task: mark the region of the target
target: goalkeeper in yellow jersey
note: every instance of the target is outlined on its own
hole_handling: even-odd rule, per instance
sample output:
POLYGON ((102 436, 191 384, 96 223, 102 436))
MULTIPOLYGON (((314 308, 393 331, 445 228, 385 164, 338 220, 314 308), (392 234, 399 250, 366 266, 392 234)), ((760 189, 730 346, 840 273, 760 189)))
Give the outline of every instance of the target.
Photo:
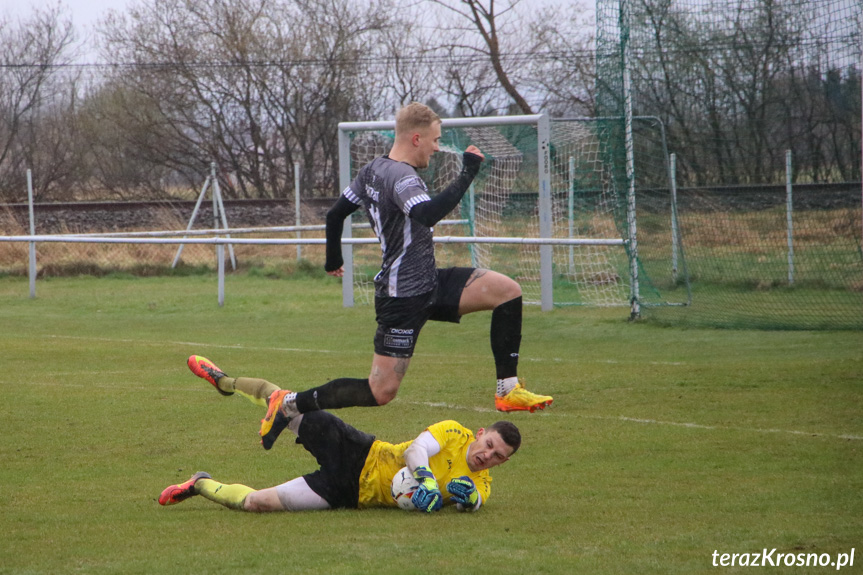
MULTIPOLYGON (((457 504, 459 510, 476 511, 489 499, 491 479, 488 470, 508 460, 520 447, 521 439, 517 426, 507 421, 499 421, 474 433, 454 420, 442 421, 429 426, 413 440, 395 444, 382 441, 349 425, 329 412, 319 410, 291 417, 284 426, 297 435, 297 442, 313 455, 320 465, 320 469, 274 487, 256 490, 241 484, 224 484, 213 480, 208 473, 198 472, 185 482, 167 487, 158 498, 161 505, 172 505, 197 495, 233 509, 255 512, 320 510, 342 508, 398 507, 391 495, 391 483, 395 474, 406 465, 420 484, 412 498, 413 505, 421 511, 434 512, 449 504, 457 504)), ((268 397, 282 390, 262 378, 229 378, 211 362, 200 356, 191 356, 188 363, 193 373, 208 381, 225 396, 239 393, 258 405, 266 406, 268 397)))

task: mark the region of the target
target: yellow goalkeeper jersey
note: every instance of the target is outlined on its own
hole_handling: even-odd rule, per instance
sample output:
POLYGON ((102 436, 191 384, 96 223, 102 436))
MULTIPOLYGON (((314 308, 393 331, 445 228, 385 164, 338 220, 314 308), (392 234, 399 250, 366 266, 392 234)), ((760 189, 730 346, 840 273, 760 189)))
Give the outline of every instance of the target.
MULTIPOLYGON (((445 420, 426 428, 441 446, 441 451, 430 458, 429 462, 444 498, 444 504, 450 504, 450 495, 445 486, 453 479, 467 475, 474 482, 484 504, 488 500, 492 478, 487 469, 475 473, 470 471, 467 462, 467 452, 469 444, 474 440, 474 433, 454 420, 445 420)), ((396 444, 376 440, 372 445, 360 476, 358 508, 389 506, 394 508, 396 504, 391 495, 392 478, 405 465, 404 453, 412 441, 396 444)))

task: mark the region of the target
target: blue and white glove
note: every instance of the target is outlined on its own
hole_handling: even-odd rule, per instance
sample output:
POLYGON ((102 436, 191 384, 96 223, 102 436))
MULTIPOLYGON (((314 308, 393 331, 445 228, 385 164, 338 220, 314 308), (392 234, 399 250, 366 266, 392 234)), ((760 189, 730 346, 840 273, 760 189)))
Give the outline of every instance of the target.
POLYGON ((443 502, 443 498, 437 482, 431 470, 426 467, 420 466, 414 470, 413 474, 419 483, 419 486, 412 496, 411 501, 418 510, 429 513, 438 511, 442 508, 443 502))
POLYGON ((479 500, 479 495, 473 482, 468 476, 462 476, 452 480, 447 485, 446 489, 452 495, 451 500, 459 504, 468 510, 473 509, 477 504, 479 500))

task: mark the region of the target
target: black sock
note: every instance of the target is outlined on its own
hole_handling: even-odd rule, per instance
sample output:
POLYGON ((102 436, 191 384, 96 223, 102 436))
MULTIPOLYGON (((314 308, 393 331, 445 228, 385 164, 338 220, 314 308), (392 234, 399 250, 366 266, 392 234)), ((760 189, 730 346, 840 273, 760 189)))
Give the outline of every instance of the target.
POLYGON ((324 409, 332 409, 357 406, 377 406, 378 404, 371 390, 368 379, 339 378, 318 387, 297 393, 296 400, 297 409, 301 413, 324 409))
POLYGON ((521 338, 522 322, 522 297, 520 296, 494 308, 491 321, 490 335, 492 352, 494 357, 498 380, 517 376, 517 370, 521 338))

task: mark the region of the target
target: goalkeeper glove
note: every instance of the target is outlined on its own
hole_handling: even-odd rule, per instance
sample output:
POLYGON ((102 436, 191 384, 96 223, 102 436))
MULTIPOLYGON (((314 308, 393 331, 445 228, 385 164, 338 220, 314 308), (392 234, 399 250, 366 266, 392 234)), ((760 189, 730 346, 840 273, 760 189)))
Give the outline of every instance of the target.
POLYGON ((414 506, 421 511, 429 513, 440 510, 443 504, 442 495, 440 491, 436 480, 431 470, 426 467, 420 466, 414 470, 413 474, 419 483, 419 486, 412 496, 411 500, 414 506))
POLYGON ((474 508, 477 504, 479 499, 479 495, 473 482, 468 476, 462 476, 452 480, 446 486, 447 491, 452 494, 451 500, 463 506, 469 510, 474 508))

